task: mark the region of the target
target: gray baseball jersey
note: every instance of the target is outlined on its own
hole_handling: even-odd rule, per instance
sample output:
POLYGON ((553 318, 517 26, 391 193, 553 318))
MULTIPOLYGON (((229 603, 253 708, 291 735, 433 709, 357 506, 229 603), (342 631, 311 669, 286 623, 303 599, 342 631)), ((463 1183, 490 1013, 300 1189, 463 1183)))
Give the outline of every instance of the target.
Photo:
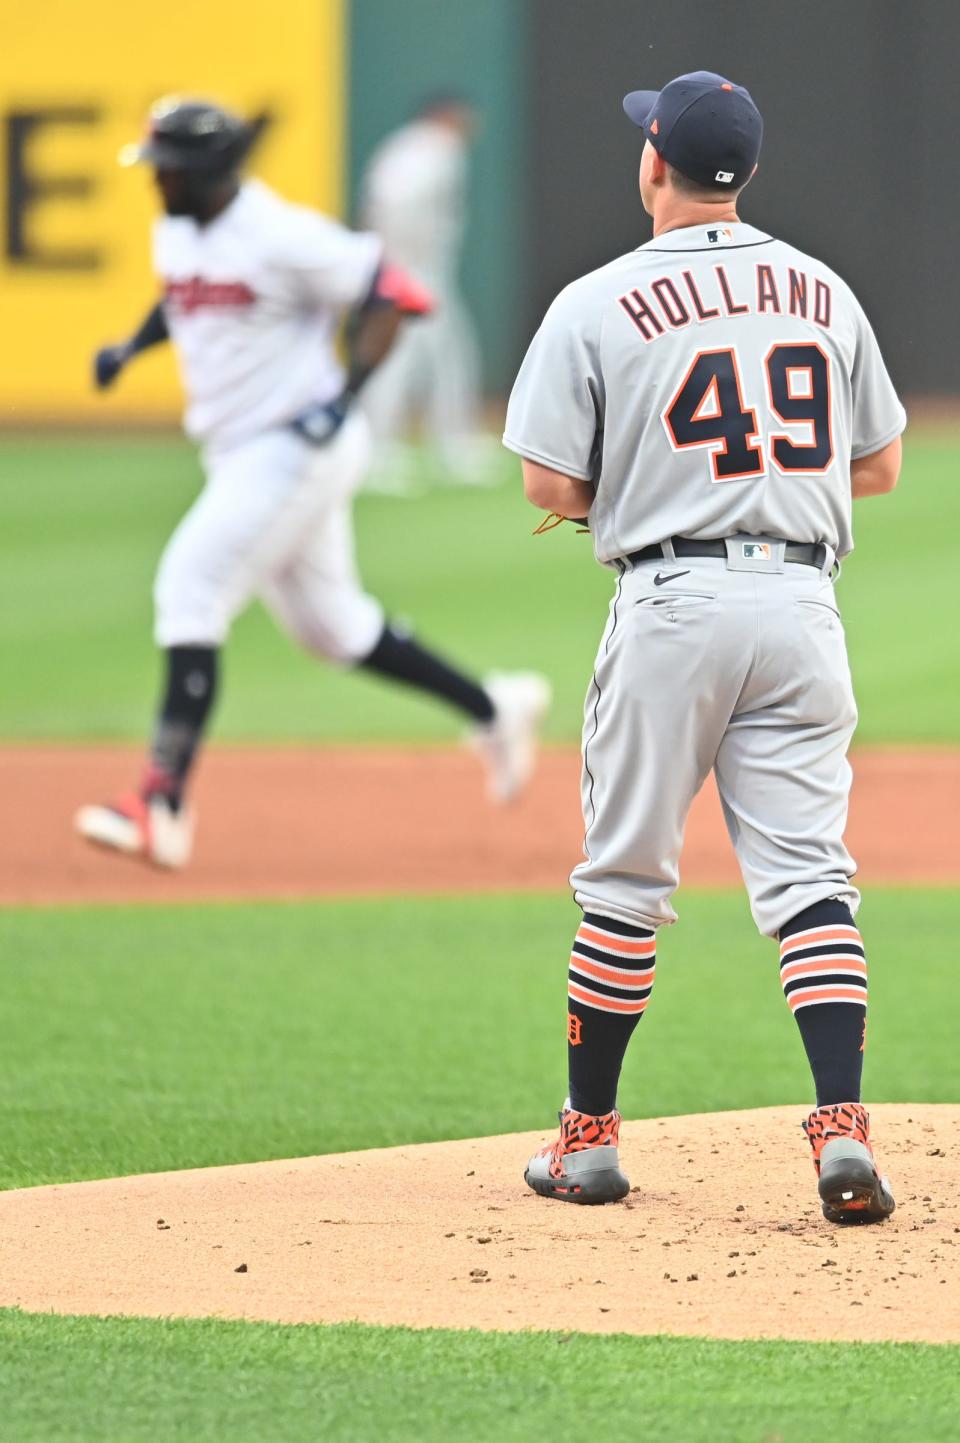
POLYGON ((850 458, 871 454, 897 436, 906 422, 866 318, 847 286, 825 266, 746 224, 678 228, 572 284, 556 299, 529 350, 511 396, 504 440, 508 447, 550 468, 595 483, 590 523, 598 559, 615 565, 619 576, 585 704, 582 789, 586 855, 572 875, 576 898, 586 911, 653 928, 672 920, 684 826, 691 801, 712 770, 759 929, 771 936, 806 908, 828 897, 859 904, 844 834, 851 773, 846 754, 857 716, 832 576, 833 558, 852 549, 850 458), (676 537, 724 542, 723 555, 676 553, 676 537), (824 543, 823 555, 788 556, 788 542, 824 543), (660 542, 656 555, 624 560, 660 542))
POLYGON ((827 544, 840 558, 852 550, 850 460, 877 451, 901 433, 907 421, 864 313, 848 286, 824 264, 745 223, 676 228, 572 283, 555 299, 528 350, 510 398, 503 444, 522 456, 596 485, 590 525, 598 560, 608 562, 675 535, 699 539, 751 534, 827 544))

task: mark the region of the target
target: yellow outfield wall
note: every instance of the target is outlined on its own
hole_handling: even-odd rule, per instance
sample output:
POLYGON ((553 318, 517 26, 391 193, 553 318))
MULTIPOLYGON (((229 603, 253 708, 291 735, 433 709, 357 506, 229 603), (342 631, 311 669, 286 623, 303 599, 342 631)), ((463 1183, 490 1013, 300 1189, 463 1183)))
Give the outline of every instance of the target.
POLYGON ((70 419, 172 418, 179 414, 181 398, 173 356, 166 345, 137 359, 110 392, 97 395, 90 385, 90 357, 96 346, 129 334, 158 295, 150 264, 150 226, 157 209, 148 169, 117 166, 120 147, 142 135, 147 107, 162 94, 181 92, 214 98, 248 116, 266 111, 272 117, 255 153, 252 169, 291 198, 338 214, 343 194, 345 28, 345 0, 171 0, 154 10, 122 0, 22 0, 7 14, 0 54, 0 243, 0 426, 51 416, 70 419))

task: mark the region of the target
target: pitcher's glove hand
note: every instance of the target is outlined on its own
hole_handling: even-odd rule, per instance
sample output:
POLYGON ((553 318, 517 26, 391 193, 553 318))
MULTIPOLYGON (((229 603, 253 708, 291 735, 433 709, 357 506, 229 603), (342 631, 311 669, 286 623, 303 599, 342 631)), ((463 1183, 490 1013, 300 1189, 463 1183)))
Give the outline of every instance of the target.
POLYGON ((93 362, 93 377, 96 388, 102 390, 111 386, 130 358, 129 347, 125 344, 116 344, 102 347, 95 354, 93 362))
POLYGON ((315 404, 307 408, 296 417, 291 424, 294 430, 311 445, 320 446, 328 444, 337 433, 346 419, 352 398, 349 392, 345 391, 330 402, 315 404))
POLYGON ((557 513, 549 513, 540 522, 532 534, 537 537, 555 529, 566 521, 568 521, 578 528, 578 534, 589 534, 589 523, 587 517, 567 517, 557 513))

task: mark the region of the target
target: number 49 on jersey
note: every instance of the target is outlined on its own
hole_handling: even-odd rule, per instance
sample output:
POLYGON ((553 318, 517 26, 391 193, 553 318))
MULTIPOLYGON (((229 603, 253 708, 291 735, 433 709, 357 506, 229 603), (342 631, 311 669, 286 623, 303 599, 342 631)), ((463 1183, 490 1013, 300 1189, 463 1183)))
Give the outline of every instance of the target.
MULTIPOLYGON (((707 450, 714 483, 755 478, 767 473, 767 459, 760 438, 756 409, 746 404, 736 349, 699 350, 662 417, 671 446, 678 451, 699 447, 707 450)), ((768 441, 770 461, 780 473, 824 473, 833 461, 831 418, 830 364, 828 355, 816 343, 776 343, 762 361, 768 407, 772 417, 768 441)))

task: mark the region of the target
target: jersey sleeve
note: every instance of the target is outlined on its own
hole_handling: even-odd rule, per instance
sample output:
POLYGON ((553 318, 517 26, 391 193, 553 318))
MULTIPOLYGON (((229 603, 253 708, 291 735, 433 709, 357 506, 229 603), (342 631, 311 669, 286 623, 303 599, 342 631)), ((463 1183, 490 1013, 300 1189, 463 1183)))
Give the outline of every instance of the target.
POLYGON ((604 390, 599 358, 599 345, 583 315, 583 306, 574 288, 569 288, 554 300, 530 345, 513 386, 508 405, 503 444, 522 457, 580 480, 595 479, 600 438, 603 428, 604 390))
POLYGON ((857 304, 857 343, 852 372, 852 435, 851 458, 855 459, 875 453, 897 437, 905 428, 907 417, 886 368, 874 333, 862 309, 857 304))
POLYGON ((356 232, 325 216, 302 207, 289 207, 282 226, 275 237, 276 259, 287 273, 298 296, 306 302, 344 310, 362 301, 369 291, 382 257, 382 245, 378 237, 366 232, 356 232))

